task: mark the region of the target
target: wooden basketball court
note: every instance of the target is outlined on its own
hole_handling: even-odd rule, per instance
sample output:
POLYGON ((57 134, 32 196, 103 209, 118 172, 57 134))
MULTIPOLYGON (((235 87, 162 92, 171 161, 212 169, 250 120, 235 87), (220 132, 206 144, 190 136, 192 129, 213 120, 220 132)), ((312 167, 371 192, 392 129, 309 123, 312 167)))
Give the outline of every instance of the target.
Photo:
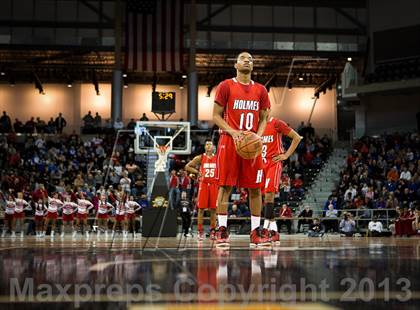
POLYGON ((230 249, 217 249, 208 239, 200 243, 193 238, 130 238, 126 240, 118 236, 113 240, 101 240, 81 238, 74 240, 70 237, 37 239, 33 237, 11 239, 7 238, 0 239, 0 309, 25 309, 29 304, 35 308, 44 309, 46 305, 59 309, 79 308, 100 309, 107 303, 119 309, 319 309, 371 309, 375 305, 389 309, 418 309, 420 298, 420 285, 418 279, 420 272, 420 238, 347 238, 331 235, 320 238, 308 238, 302 235, 283 236, 279 246, 261 249, 249 249, 248 236, 232 236, 230 249))

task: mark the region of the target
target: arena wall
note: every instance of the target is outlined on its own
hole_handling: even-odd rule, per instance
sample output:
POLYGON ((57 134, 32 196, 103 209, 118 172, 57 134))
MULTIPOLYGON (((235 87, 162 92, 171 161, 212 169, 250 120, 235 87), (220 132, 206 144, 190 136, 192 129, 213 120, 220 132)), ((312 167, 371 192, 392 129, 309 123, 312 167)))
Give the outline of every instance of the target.
MULTIPOLYGON (((99 84, 100 96, 97 96, 92 84, 74 84, 71 89, 62 84, 44 84, 45 95, 40 95, 32 84, 18 84, 13 88, 5 84, 0 86, 0 109, 7 111, 13 122, 16 117, 25 123, 30 117, 39 117, 46 121, 62 112, 68 123, 67 131, 78 130, 82 124, 81 118, 90 110, 94 114, 98 111, 104 123, 105 119, 110 118, 111 108, 111 84, 99 84)), ((313 105, 313 88, 294 88, 290 91, 286 90, 283 104, 280 104, 283 88, 272 87, 269 94, 272 105, 272 114, 283 119, 293 127, 297 127, 301 121, 307 122, 313 105)), ((126 124, 130 118, 139 119, 144 112, 151 120, 156 118, 151 112, 151 85, 130 85, 123 93, 123 117, 126 124)), ((312 125, 321 133, 333 134, 337 128, 336 121, 336 95, 334 89, 320 96, 315 107, 312 118, 312 125)), ((187 88, 182 89, 175 85, 157 85, 157 91, 176 91, 176 112, 171 118, 172 120, 187 119, 187 88)), ((211 96, 207 98, 207 86, 200 86, 198 95, 199 105, 199 119, 211 122, 215 89, 211 92, 211 96)))

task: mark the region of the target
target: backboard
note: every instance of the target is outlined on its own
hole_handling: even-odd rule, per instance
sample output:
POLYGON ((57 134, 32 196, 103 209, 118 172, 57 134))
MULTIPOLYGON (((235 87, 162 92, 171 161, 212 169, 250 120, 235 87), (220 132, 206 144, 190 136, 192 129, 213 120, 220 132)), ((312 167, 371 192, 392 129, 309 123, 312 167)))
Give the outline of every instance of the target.
POLYGON ((157 153, 158 146, 166 145, 169 149, 169 153, 175 154, 186 155, 191 153, 190 122, 160 121, 137 121, 135 129, 136 137, 134 143, 135 153, 140 154, 147 154, 151 152, 157 153))

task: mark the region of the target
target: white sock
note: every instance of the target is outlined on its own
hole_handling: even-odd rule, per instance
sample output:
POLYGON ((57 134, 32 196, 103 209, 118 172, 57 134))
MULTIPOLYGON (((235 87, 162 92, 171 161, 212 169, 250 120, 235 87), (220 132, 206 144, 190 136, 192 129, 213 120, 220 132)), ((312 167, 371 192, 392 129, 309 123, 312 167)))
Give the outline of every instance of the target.
POLYGON ((269 230, 272 230, 277 232, 278 230, 276 221, 271 221, 273 222, 270 222, 269 230))
POLYGON ((220 265, 216 273, 216 277, 218 280, 223 279, 227 279, 228 275, 228 272, 227 265, 220 265))
POLYGON ((252 260, 251 265, 251 274, 261 274, 261 266, 254 260, 252 260))
POLYGON ((269 229, 270 225, 270 221, 267 219, 265 219, 264 222, 263 228, 265 229, 269 229))
POLYGON ((220 228, 222 226, 227 227, 227 217, 229 216, 225 215, 218 215, 218 224, 220 228))
POLYGON ((252 231, 260 226, 260 221, 261 217, 259 216, 252 216, 251 214, 251 231, 252 231))

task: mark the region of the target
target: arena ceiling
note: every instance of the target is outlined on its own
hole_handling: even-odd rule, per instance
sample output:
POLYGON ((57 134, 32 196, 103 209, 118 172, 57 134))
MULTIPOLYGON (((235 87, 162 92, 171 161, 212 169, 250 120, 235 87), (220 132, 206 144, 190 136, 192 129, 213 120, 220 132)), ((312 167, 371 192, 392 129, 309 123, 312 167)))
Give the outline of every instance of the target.
MULTIPOLYGON (((110 82, 115 58, 112 46, 70 46, 38 45, 0 44, 0 64, 2 73, 1 82, 8 83, 33 82, 34 74, 44 83, 91 82, 93 75, 100 82, 110 82)), ((311 50, 291 51, 247 48, 255 56, 254 79, 263 83, 270 81, 270 85, 284 85, 293 59, 301 59, 294 62, 292 73, 293 86, 317 85, 330 78, 339 76, 349 56, 353 62, 362 72, 364 65, 366 39, 358 50, 348 51, 323 51, 311 50)), ((229 30, 226 26, 211 25, 208 21, 230 6, 239 5, 265 6, 276 5, 312 8, 326 7, 335 10, 336 14, 349 21, 351 25, 347 28, 322 28, 318 29, 297 27, 288 28, 282 27, 272 27, 242 26, 234 31, 243 32, 295 34, 310 33, 314 35, 333 35, 366 37, 366 29, 362 24, 348 13, 348 9, 366 9, 366 0, 324 0, 316 1, 298 0, 292 1, 284 0, 234 1, 196 0, 199 5, 221 4, 216 10, 209 10, 209 14, 198 20, 197 30, 205 32, 223 32, 229 30)), ((207 48, 197 47, 196 66, 200 84, 213 85, 234 73, 233 64, 236 54, 244 49, 236 48, 207 48)), ((31 19, 27 20, 11 20, 0 18, 0 26, 44 28, 87 27, 106 29, 113 29, 113 19, 108 16, 100 23, 91 23, 85 22, 73 25, 60 22, 50 22, 31 19)), ((128 72, 127 83, 153 83, 170 84, 183 83, 182 75, 186 73, 189 59, 188 47, 184 54, 184 71, 159 73, 145 72, 128 72)), ((54 1, 78 1, 95 12, 95 4, 109 3, 113 0, 92 1, 86 0, 50 0, 54 1)), ((188 34, 187 24, 184 31, 188 34)), ((102 13, 96 10, 97 15, 102 13)))

